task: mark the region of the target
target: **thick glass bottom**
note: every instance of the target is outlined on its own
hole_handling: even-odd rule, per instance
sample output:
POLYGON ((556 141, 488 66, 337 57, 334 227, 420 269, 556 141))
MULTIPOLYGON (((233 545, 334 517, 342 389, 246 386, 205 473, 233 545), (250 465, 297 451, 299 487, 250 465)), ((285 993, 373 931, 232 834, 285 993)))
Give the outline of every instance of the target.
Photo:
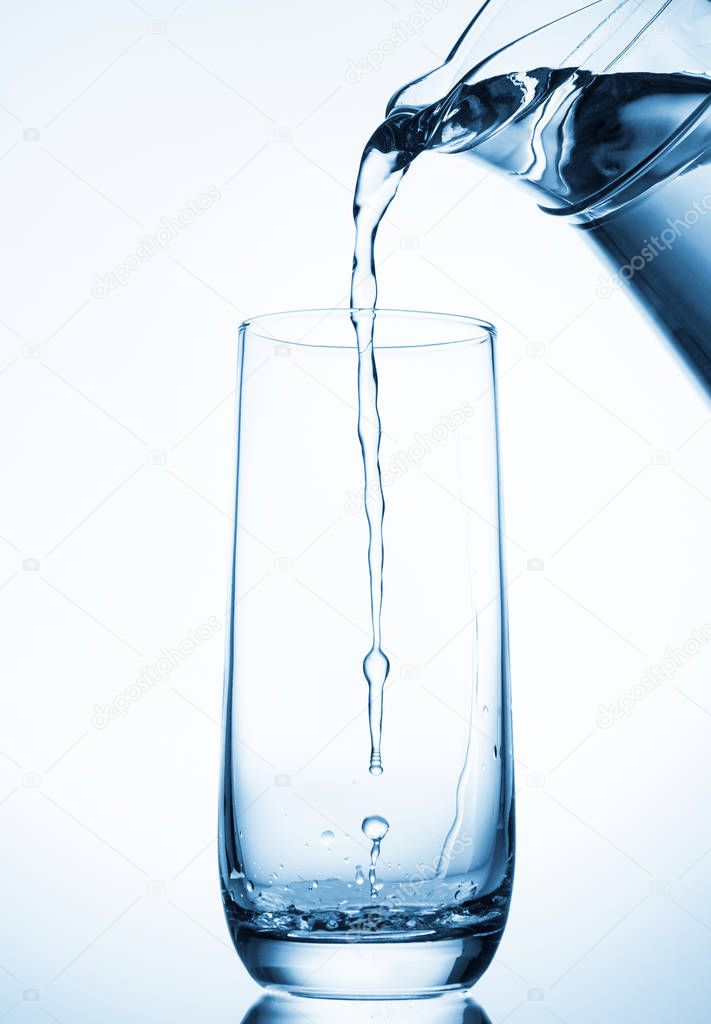
POLYGON ((366 941, 323 941, 273 937, 242 927, 234 937, 235 946, 250 975, 263 986, 304 996, 338 999, 408 999, 437 996, 445 992, 469 987, 479 979, 490 965, 499 943, 501 933, 415 940, 410 935, 394 936, 366 941))

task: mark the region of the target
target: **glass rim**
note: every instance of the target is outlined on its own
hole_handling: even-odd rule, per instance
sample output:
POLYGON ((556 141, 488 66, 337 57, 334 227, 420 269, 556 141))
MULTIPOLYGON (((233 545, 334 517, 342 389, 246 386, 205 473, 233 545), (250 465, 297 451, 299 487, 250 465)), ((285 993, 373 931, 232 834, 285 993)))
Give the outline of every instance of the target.
POLYGON ((239 337, 246 334, 274 344, 305 348, 356 350, 355 335, 350 344, 310 342, 306 340, 313 331, 330 317, 347 315, 349 320, 354 313, 369 316, 389 318, 417 318, 420 322, 428 320, 440 323, 449 323, 464 328, 461 337, 422 341, 411 341, 401 344, 375 344, 378 350, 434 348, 464 344, 493 344, 497 337, 497 329, 492 323, 474 316, 426 310, 419 310, 391 307, 376 307, 374 311, 368 307, 319 307, 276 311, 248 317, 239 326, 239 337), (264 322, 273 319, 307 317, 319 317, 300 338, 282 337, 264 330, 264 322))

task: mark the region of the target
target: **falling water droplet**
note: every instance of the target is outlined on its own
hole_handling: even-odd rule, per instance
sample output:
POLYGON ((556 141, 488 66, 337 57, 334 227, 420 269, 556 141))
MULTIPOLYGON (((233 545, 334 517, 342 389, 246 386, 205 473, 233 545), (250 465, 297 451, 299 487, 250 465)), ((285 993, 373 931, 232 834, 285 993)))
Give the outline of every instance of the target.
POLYGON ((375 899, 383 884, 377 883, 376 872, 376 867, 380 852, 381 843, 389 829, 389 822, 381 816, 375 815, 364 818, 361 828, 364 834, 372 842, 368 876, 371 892, 371 897, 375 899))
POLYGON ((355 873, 355 881, 357 885, 363 885, 365 880, 364 874, 361 866, 357 866, 355 873))
POLYGON ((330 830, 325 830, 321 835, 321 841, 324 846, 329 847, 331 846, 335 839, 334 833, 330 830))
POLYGON ((383 840, 389 829, 389 822, 381 816, 374 815, 366 817, 363 821, 361 828, 366 837, 374 842, 383 840))

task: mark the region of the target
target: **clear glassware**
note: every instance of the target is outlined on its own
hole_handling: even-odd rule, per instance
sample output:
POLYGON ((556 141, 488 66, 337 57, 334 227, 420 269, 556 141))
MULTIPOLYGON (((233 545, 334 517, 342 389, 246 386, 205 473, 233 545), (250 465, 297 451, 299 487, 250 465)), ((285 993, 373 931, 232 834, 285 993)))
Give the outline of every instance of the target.
POLYGON ((228 923, 238 953, 254 978, 264 985, 325 997, 414 997, 472 985, 489 965, 502 935, 509 907, 514 857, 514 807, 506 619, 502 563, 493 327, 474 318, 379 309, 374 327, 382 431, 380 462, 385 503, 382 645, 391 663, 383 699, 382 776, 369 774, 368 691, 362 665, 372 640, 362 458, 357 431, 357 347, 348 309, 273 314, 252 319, 240 326, 235 543, 224 708, 224 754, 219 842, 222 891, 228 923))
POLYGON ((551 0, 539 5, 526 0, 484 0, 447 59, 436 69, 399 89, 387 107, 390 114, 414 116, 424 148, 463 153, 526 184, 544 211, 580 228, 605 262, 607 272, 598 278, 597 298, 606 299, 623 287, 648 312, 705 390, 711 394, 711 307, 705 286, 711 272, 711 3, 707 0, 551 0))

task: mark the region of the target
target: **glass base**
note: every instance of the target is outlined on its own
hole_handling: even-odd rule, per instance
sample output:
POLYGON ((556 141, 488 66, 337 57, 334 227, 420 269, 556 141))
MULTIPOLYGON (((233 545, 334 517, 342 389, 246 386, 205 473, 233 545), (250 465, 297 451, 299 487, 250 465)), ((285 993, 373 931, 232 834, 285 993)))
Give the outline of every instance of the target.
POLYGON ((467 988, 475 983, 487 969, 499 944, 500 934, 426 940, 376 941, 348 942, 284 939, 240 929, 234 940, 238 953, 252 977, 263 986, 303 996, 337 999, 408 999, 436 996, 448 991, 467 988))

